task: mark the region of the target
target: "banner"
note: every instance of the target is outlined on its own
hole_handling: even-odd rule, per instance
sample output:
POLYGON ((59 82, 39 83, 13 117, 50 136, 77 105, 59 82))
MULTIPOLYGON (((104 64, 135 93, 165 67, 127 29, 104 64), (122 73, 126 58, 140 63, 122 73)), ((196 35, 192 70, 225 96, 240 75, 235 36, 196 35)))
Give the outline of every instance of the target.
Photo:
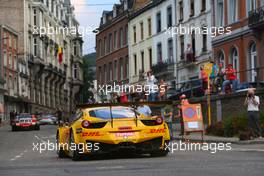
POLYGON ((204 126, 202 112, 201 104, 191 104, 187 105, 183 105, 182 108, 182 113, 184 125, 184 131, 188 132, 203 131, 204 131, 204 126))

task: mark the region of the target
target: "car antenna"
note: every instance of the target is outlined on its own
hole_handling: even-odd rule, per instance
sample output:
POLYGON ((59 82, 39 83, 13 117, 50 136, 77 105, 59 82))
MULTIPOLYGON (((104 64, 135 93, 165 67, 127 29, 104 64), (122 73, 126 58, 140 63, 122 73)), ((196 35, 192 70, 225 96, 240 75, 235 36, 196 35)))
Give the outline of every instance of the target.
POLYGON ((111 124, 112 129, 113 127, 113 118, 112 109, 112 105, 110 103, 110 110, 111 124))

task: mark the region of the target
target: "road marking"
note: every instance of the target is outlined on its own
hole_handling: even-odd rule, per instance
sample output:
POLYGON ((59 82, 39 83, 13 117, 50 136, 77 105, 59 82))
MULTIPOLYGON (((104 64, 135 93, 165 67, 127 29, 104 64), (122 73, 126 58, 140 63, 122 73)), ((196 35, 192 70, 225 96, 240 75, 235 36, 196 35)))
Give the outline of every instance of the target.
POLYGON ((24 154, 24 152, 19 153, 21 154, 15 156, 15 157, 10 159, 10 161, 14 161, 19 158, 21 158, 24 154))
POLYGON ((36 135, 34 135, 34 137, 42 142, 42 143, 46 144, 48 143, 41 138, 36 135))
POLYGON ((109 166, 111 167, 96 167, 96 169, 101 170, 115 169, 121 169, 125 167, 123 166, 111 166, 113 167, 109 166))

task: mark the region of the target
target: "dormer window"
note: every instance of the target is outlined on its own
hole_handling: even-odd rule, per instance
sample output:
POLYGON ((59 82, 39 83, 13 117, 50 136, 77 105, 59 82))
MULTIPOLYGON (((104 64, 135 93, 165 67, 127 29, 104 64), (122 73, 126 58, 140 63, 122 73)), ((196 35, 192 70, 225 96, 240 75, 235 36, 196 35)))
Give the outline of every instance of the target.
POLYGON ((113 8, 113 17, 114 19, 117 15, 117 10, 115 5, 113 8))
POLYGON ((106 14, 104 14, 103 17, 103 24, 107 23, 106 22, 106 14))
POLYGON ((124 3, 124 10, 127 10, 128 8, 128 0, 125 0, 124 3))

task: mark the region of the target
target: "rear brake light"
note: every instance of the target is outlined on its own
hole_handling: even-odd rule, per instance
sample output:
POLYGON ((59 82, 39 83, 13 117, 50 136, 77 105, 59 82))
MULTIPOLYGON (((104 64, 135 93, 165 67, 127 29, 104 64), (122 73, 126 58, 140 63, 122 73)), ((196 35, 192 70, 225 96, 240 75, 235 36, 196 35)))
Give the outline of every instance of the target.
POLYGON ((161 117, 157 117, 156 120, 156 124, 159 125, 163 123, 163 118, 161 117))
POLYGON ((88 128, 90 124, 90 122, 86 120, 82 121, 82 127, 84 128, 88 128))

